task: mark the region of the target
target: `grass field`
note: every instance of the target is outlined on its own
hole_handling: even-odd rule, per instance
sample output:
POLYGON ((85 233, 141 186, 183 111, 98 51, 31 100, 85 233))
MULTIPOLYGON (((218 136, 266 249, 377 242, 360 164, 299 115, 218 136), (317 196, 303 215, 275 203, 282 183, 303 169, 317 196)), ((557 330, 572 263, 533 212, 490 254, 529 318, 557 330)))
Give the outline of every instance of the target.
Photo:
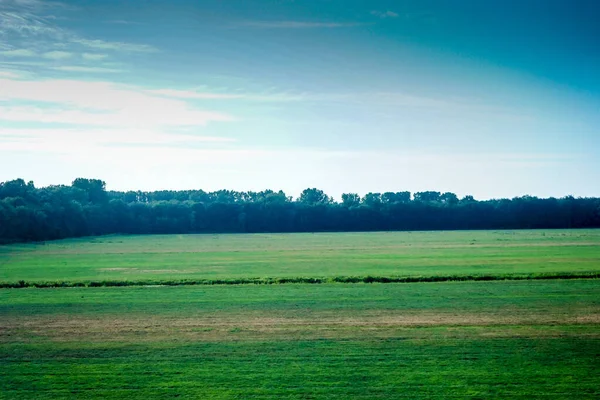
POLYGON ((600 394, 600 280, 417 283, 408 285, 384 284, 265 285, 160 287, 23 289, 0 290, 0 311, 3 317, 0 333, 0 397, 8 399, 83 398, 388 398, 491 398, 597 398, 600 394))
POLYGON ((20 280, 31 282, 57 281, 72 282, 109 281, 139 281, 153 283, 170 280, 263 278, 268 277, 401 276, 502 275, 600 272, 600 230, 561 230, 547 231, 533 230, 526 231, 395 232, 377 233, 347 233, 220 235, 120 236, 112 236, 65 240, 40 244, 21 244, 0 247, 0 282, 14 283, 20 280))
POLYGON ((515 280, 411 283, 342 283, 262 285, 144 286, 143 282, 177 279, 235 279, 253 277, 421 276, 479 275, 536 277, 554 273, 574 277, 579 273, 600 273, 600 230, 523 231, 155 236, 112 236, 0 247, 0 281, 140 281, 140 286, 0 289, 0 399, 55 399, 288 398, 292 399, 405 398, 495 398, 592 399, 600 397, 600 279, 515 280))

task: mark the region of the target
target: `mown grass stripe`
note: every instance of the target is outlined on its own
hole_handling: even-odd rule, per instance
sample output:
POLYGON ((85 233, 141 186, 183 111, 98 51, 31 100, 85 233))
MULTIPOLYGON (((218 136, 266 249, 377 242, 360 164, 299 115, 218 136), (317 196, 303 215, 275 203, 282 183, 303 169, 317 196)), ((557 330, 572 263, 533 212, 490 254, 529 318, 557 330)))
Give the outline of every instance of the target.
POLYGON ((156 280, 112 280, 90 281, 30 281, 20 280, 16 282, 0 282, 0 288, 24 288, 31 287, 42 288, 65 287, 107 287, 130 286, 175 286, 198 285, 252 285, 293 284, 353 283, 408 283, 462 281, 491 281, 514 280, 587 279, 600 279, 600 272, 570 272, 568 273, 521 274, 473 275, 402 276, 348 276, 326 277, 277 277, 255 278, 212 279, 156 280))

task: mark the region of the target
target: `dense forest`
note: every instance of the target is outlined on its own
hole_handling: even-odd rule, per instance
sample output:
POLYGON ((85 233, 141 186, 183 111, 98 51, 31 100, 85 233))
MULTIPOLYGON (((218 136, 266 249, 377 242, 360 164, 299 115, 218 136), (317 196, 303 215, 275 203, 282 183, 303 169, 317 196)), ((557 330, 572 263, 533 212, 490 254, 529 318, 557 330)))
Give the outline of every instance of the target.
POLYGON ((0 242, 39 241, 63 238, 116 233, 131 234, 276 232, 415 230, 507 229, 600 227, 600 198, 541 198, 526 196, 509 199, 477 201, 471 195, 460 199, 454 194, 431 191, 414 193, 406 192, 369 193, 362 197, 355 193, 344 194, 339 203, 319 189, 305 189, 297 200, 280 191, 242 192, 223 190, 209 193, 201 190, 163 191, 146 192, 140 191, 117 192, 105 190, 105 181, 79 178, 71 186, 61 185, 36 188, 33 183, 18 179, 0 183, 0 242))

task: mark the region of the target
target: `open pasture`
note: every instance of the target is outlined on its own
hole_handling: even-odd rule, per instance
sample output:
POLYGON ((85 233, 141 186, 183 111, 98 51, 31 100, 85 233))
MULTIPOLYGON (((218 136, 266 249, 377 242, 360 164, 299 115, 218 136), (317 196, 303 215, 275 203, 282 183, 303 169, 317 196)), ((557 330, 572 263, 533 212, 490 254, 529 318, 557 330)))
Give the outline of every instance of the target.
POLYGON ((0 289, 0 397, 8 399, 103 398, 340 398, 542 398, 546 399, 597 398, 600 392, 600 281, 594 280, 417 283, 408 285, 388 284, 265 285, 160 287, 23 289, 0 289))
POLYGON ((600 230, 532 230, 528 231, 476 231, 270 234, 114 236, 74 239, 43 243, 0 246, 0 282, 36 282, 53 281, 74 282, 107 281, 137 281, 155 283, 168 280, 225 279, 280 277, 391 276, 507 275, 600 272, 600 230))
POLYGON ((0 398, 13 399, 287 398, 294 399, 321 398, 499 398, 589 399, 600 397, 600 279, 442 282, 399 284, 342 283, 265 285, 147 286, 144 282, 161 282, 173 279, 227 279, 274 277, 403 276, 535 276, 600 272, 600 230, 558 230, 554 231, 497 231, 145 236, 106 236, 0 247, 0 282, 45 282, 137 281, 140 286, 0 289, 0 398))

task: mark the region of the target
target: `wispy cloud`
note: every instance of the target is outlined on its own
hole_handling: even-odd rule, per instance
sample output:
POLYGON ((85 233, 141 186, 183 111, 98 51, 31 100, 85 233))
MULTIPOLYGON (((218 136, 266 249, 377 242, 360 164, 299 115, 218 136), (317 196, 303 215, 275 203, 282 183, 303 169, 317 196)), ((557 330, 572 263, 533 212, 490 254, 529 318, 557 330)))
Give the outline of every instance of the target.
MULTIPOLYGON (((55 17, 49 14, 49 10, 60 11, 68 10, 70 8, 58 2, 31 0, 0 0, 0 37, 10 37, 14 44, 19 39, 36 44, 29 51, 37 50, 58 45, 71 48, 77 46, 87 49, 121 52, 157 52, 156 48, 147 44, 116 42, 83 37, 73 31, 57 25, 55 17)), ((21 50, 9 48, 8 50, 17 52, 21 50)), ((20 55, 16 52, 15 56, 20 55)), ((4 54, 9 56, 12 54, 4 54)))
POLYGON ((140 127, 158 128, 167 127, 203 126, 210 122, 234 120, 232 116, 216 112, 199 109, 184 101, 152 95, 137 87, 119 85, 108 82, 96 82, 69 80, 28 80, 0 79, 0 100, 7 101, 9 105, 0 105, 0 120, 71 124, 125 128, 140 127), (10 105, 12 100, 18 100, 17 104, 10 105))
MULTIPOLYGON (((187 90, 171 89, 149 89, 145 93, 171 98, 193 100, 239 100, 261 102, 295 102, 354 105, 358 106, 366 104, 385 106, 395 106, 409 108, 423 108, 433 110, 483 109, 485 105, 475 104, 467 99, 455 98, 439 98, 399 92, 355 92, 341 93, 313 92, 291 93, 271 91, 248 93, 249 92, 230 93, 208 92, 191 89, 187 90)), ((495 107, 493 111, 499 111, 495 107)))
POLYGON ((235 99, 253 101, 272 102, 298 101, 305 100, 308 98, 301 94, 273 93, 224 93, 204 92, 193 90, 158 89, 154 89, 152 90, 147 90, 147 93, 173 98, 186 99, 210 100, 227 99, 235 99))
POLYGON ((126 20, 120 20, 116 19, 118 20, 109 20, 103 21, 108 24, 129 25, 139 25, 139 22, 137 22, 126 20))
POLYGON ((91 49, 110 50, 116 51, 131 52, 141 52, 146 53, 159 51, 154 47, 149 45, 143 44, 136 44, 121 42, 112 42, 101 40, 96 39, 72 38, 70 43, 76 43, 91 49))
POLYGON ((137 53, 153 53, 158 51, 155 47, 145 44, 103 40, 98 38, 83 37, 78 33, 59 25, 62 16, 77 9, 60 3, 36 0, 0 0, 0 57, 6 59, 0 61, 0 65, 12 69, 40 73, 51 70, 66 72, 73 74, 113 74, 127 71, 124 65, 104 62, 110 56, 118 62, 120 57, 137 53))
POLYGON ((0 71, 0 78, 8 78, 15 79, 20 77, 20 75, 14 72, 10 71, 0 71))
POLYGON ((373 15, 383 19, 384 18, 395 18, 399 17, 399 14, 395 12, 389 10, 385 11, 374 10, 370 12, 373 15))
POLYGON ((300 21, 286 20, 284 21, 247 21, 239 24, 238 26, 247 27, 269 29, 300 29, 323 28, 339 28, 352 27, 364 25, 360 23, 326 22, 310 21, 300 21))
POLYGON ((0 10, 0 35, 5 36, 12 33, 24 36, 31 36, 46 35, 61 36, 61 30, 50 25, 47 18, 41 17, 36 15, 30 11, 25 11, 21 10, 21 12, 9 11, 0 10))
POLYGON ((0 52, 0 54, 6 57, 35 57, 36 55, 37 54, 33 51, 28 49, 16 49, 12 50, 8 50, 0 52))
POLYGON ((14 69, 18 69, 22 67, 37 67, 42 68, 47 66, 48 64, 47 60, 42 61, 40 60, 34 60, 29 59, 25 60, 5 61, 0 61, 0 67, 2 67, 14 69))
POLYGON ((237 141, 228 137, 210 136, 164 132, 146 129, 142 130, 123 128, 125 129, 113 128, 108 130, 97 128, 85 131, 78 129, 63 129, 3 129, 0 133, 0 150, 9 151, 37 151, 47 153, 62 153, 88 151, 98 151, 99 148, 108 147, 114 148, 125 147, 131 151, 132 146, 143 149, 148 146, 173 147, 189 148, 198 145, 211 144, 225 144, 237 141))
POLYGON ((68 72, 96 73, 119 73, 124 70, 112 68, 98 67, 79 66, 75 65, 65 65, 61 66, 52 67, 52 69, 68 72))
POLYGON ((108 56, 107 54, 91 53, 83 53, 82 56, 83 59, 91 61, 94 61, 106 59, 108 56))
POLYGON ((72 53, 64 51, 51 51, 43 54, 42 57, 46 58, 47 59, 58 60, 67 59, 72 57, 72 53))
POLYGON ((212 93, 200 92, 189 90, 160 89, 154 90, 147 90, 146 92, 150 94, 158 95, 168 97, 178 98, 185 99, 234 99, 241 98, 244 96, 240 94, 230 94, 212 93))
POLYGON ((36 9, 57 8, 55 7, 63 8, 68 7, 64 4, 56 1, 44 0, 0 0, 0 5, 8 8, 13 7, 17 7, 27 9, 36 9))

